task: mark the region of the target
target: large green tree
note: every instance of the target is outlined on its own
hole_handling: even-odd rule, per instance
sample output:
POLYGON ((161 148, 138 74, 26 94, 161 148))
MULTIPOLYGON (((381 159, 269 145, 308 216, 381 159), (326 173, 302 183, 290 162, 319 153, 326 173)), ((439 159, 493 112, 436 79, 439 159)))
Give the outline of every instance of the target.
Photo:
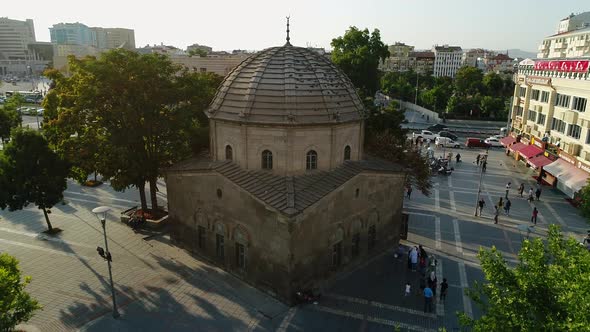
POLYGON ((43 211, 48 229, 51 233, 53 228, 48 215, 48 210, 63 199, 63 193, 67 186, 66 178, 69 172, 68 164, 57 154, 49 148, 47 141, 40 133, 29 129, 18 129, 13 131, 12 140, 7 145, 1 156, 2 160, 0 174, 2 178, 0 182, 6 195, 0 195, 0 208, 4 209, 8 207, 11 211, 22 209, 32 203, 43 211))
POLYGON ((15 258, 5 253, 0 253, 0 331, 4 332, 13 331, 17 324, 28 321, 32 317, 34 312, 41 308, 38 302, 29 295, 24 289, 31 281, 30 277, 22 277, 18 262, 15 258))
POLYGON ((379 29, 375 29, 371 34, 368 29, 361 30, 353 26, 347 30, 343 36, 335 38, 331 41, 332 51, 332 60, 351 80, 357 89, 359 89, 362 97, 373 96, 379 87, 379 63, 389 56, 388 47, 381 41, 379 29))
POLYGON ((48 113, 50 117, 46 126, 53 143, 77 168, 87 173, 96 171, 111 180, 111 185, 118 191, 134 186, 139 190, 142 209, 147 211, 147 200, 144 187, 147 181, 150 186, 151 210, 158 210, 156 182, 164 168, 179 160, 189 157, 191 153, 192 135, 195 127, 203 126, 206 121, 202 111, 212 98, 221 78, 213 74, 191 73, 174 64, 164 55, 154 54, 143 55, 120 49, 102 53, 99 58, 69 59, 71 76, 65 77, 55 72, 47 74, 57 83, 47 98, 46 106, 51 108, 48 113), (84 163, 75 151, 80 149, 91 158, 84 163), (96 147, 87 146, 89 142, 96 142, 96 147))
POLYGON ((464 96, 469 96, 474 95, 482 91, 482 84, 483 74, 481 70, 477 68, 469 66, 462 66, 457 72, 454 79, 455 91, 457 93, 464 96))
POLYGON ((504 81, 501 76, 493 72, 490 72, 483 76, 482 84, 485 89, 487 95, 492 96, 498 96, 503 94, 504 88, 504 81))
POLYGON ((501 253, 494 247, 490 250, 481 249, 478 255, 486 281, 482 283, 478 283, 466 293, 481 307, 483 315, 477 319, 471 319, 464 314, 460 315, 462 323, 477 331, 589 331, 590 324, 590 253, 573 238, 564 239, 557 225, 550 225, 547 239, 524 240, 518 256, 519 261, 515 267, 509 267, 501 253))
POLYGON ((19 94, 15 94, 6 100, 4 104, 0 109, 0 140, 4 140, 10 137, 10 133, 12 129, 17 127, 21 125, 22 120, 20 115, 18 112, 19 107, 24 103, 24 98, 19 94))
POLYGON ((588 181, 586 185, 582 188, 578 194, 578 196, 580 203, 580 210, 583 216, 584 216, 589 219, 590 219, 590 181, 588 181))

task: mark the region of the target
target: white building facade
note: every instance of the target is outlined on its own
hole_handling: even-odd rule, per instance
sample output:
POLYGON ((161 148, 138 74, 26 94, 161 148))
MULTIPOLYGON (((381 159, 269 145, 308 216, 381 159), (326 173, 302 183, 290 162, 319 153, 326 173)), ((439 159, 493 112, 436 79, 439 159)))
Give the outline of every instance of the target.
POLYGON ((433 75, 436 77, 440 77, 445 76, 449 77, 454 78, 458 69, 462 66, 463 62, 463 52, 461 47, 444 45, 445 46, 435 46, 433 50, 435 57, 433 71, 433 75))

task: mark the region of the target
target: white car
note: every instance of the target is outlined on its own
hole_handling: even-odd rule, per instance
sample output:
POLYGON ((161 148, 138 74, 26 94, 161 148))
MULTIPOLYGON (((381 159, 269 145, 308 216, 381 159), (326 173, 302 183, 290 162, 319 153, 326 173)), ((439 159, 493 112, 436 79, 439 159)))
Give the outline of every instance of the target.
POLYGON ((501 139, 505 137, 504 135, 495 135, 491 136, 488 138, 492 138, 500 140, 501 139))
POLYGON ((501 144, 499 139, 494 137, 489 137, 491 138, 487 138, 484 142, 490 146, 491 147, 502 147, 502 144, 501 144))
POLYGON ((435 145, 438 147, 447 147, 460 148, 461 146, 461 144, 449 138, 445 137, 436 137, 435 141, 435 145))
POLYGON ((430 131, 426 130, 423 130, 419 133, 413 133, 413 137, 414 139, 418 138, 422 138, 425 141, 429 139, 432 141, 434 141, 437 136, 437 135, 430 131))

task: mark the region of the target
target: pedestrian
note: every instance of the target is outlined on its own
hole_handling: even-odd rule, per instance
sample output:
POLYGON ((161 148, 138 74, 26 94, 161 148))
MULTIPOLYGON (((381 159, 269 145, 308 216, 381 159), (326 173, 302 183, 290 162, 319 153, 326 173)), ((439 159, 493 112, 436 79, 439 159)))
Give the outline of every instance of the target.
POLYGON ((428 279, 428 287, 431 288, 431 289, 433 293, 433 297, 436 297, 436 293, 437 283, 438 283, 436 275, 434 271, 431 271, 430 275, 428 279))
POLYGON ((509 215, 510 207, 511 209, 511 202, 509 198, 507 198, 505 203, 504 205, 504 209, 507 216, 509 215))
POLYGON ((541 193, 541 189, 539 186, 536 190, 535 194, 537 202, 538 200, 539 202, 541 193))
POLYGON ((426 256, 425 255, 423 256, 421 255, 419 259, 419 271, 422 277, 424 277, 426 272, 427 262, 426 256))
POLYGON ((411 250, 410 254, 411 266, 412 271, 415 272, 417 267, 418 259, 418 252, 416 248, 415 247, 411 250))
POLYGON ((432 304, 433 292, 431 288, 427 287, 426 287, 423 292, 424 296, 424 301, 425 299, 424 306, 424 312, 432 312, 432 304))
POLYGON ((538 212, 538 211, 536 207, 535 206, 532 212, 531 222, 532 222, 535 226, 537 222, 538 212))
POLYGON ((500 210, 502 209, 504 204, 503 199, 501 196, 500 198, 497 205, 500 210))
POLYGON ((410 296, 411 292, 411 287, 410 282, 407 282, 405 286, 405 297, 410 296))
POLYGON ((505 188, 506 188, 505 198, 507 199, 508 197, 511 186, 511 182, 509 182, 507 183, 505 188))
POLYGON ((486 172, 487 164, 487 160, 484 159, 482 165, 482 172, 486 172))
POLYGON ((499 209, 497 205, 495 206, 494 217, 494 224, 497 224, 498 222, 499 213, 499 209))
POLYGON ((518 189, 521 199, 523 197, 524 187, 525 187, 524 183, 521 183, 518 189))
POLYGON ((478 154, 476 158, 476 165, 479 166, 480 160, 480 155, 478 154))
POLYGON ((408 185, 406 188, 407 198, 410 200, 411 199, 412 187, 411 185, 408 185))
POLYGON ((417 295, 422 295, 424 292, 424 290, 426 286, 425 278, 424 277, 420 277, 419 281, 420 293, 417 295))
POLYGON ((534 200, 534 195, 532 186, 529 190, 528 196, 528 200, 529 202, 533 202, 534 200))
POLYGON ((485 202, 483 198, 480 198, 479 202, 478 200, 479 216, 483 215, 482 214, 482 212, 485 205, 485 202))
POLYGON ((448 289, 448 285, 447 280, 446 278, 443 278, 443 282, 441 283, 440 300, 442 302, 444 302, 445 301, 448 289))
POLYGON ((456 153, 458 154, 455 156, 456 160, 456 164, 457 163, 461 162, 461 157, 460 153, 456 153))

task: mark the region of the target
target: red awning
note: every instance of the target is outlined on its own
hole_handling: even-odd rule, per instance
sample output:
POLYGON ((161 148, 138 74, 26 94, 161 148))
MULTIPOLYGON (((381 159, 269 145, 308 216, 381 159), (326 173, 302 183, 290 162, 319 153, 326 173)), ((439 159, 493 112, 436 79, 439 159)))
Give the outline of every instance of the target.
POLYGON ((510 151, 515 152, 519 151, 526 147, 527 147, 527 145, 523 143, 517 142, 519 143, 512 144, 509 148, 510 151))
POLYGON ((538 155, 538 156, 528 159, 527 163, 534 167, 535 168, 540 168, 545 166, 553 162, 554 161, 548 158, 543 155, 538 155))
POLYGON ((523 148, 518 151, 520 155, 527 159, 537 156, 543 153, 544 151, 538 147, 534 145, 529 145, 524 148, 523 148))
POLYGON ((516 139, 514 137, 510 136, 503 137, 505 138, 500 139, 500 143, 505 147, 509 146, 510 145, 515 142, 516 142, 516 139))

